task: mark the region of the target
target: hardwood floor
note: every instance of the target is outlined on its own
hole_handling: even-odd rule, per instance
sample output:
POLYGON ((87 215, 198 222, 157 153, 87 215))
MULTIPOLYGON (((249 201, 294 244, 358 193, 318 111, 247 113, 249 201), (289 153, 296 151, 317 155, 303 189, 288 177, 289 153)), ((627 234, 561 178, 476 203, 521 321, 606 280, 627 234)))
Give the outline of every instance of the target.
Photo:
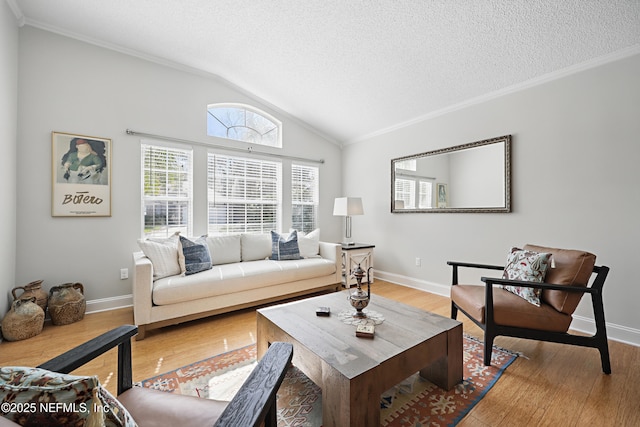
MULTIPOLYGON (((579 426, 640 426, 640 348, 610 341, 612 375, 603 375, 598 350, 504 337, 498 337, 494 344, 523 354, 506 371, 494 387, 461 422, 458 426, 537 426, 548 425, 579 426)), ((256 318, 254 309, 237 312, 149 331, 145 340, 133 342, 133 378, 137 381, 255 342, 256 318)), ((80 322, 64 326, 46 325, 41 334, 25 341, 13 342, 4 341, 0 345, 0 366, 14 365, 35 366, 99 334, 119 325, 133 322, 132 309, 122 309, 88 315, 80 322)), ((377 294, 449 317, 449 299, 413 289, 377 280, 372 287, 373 298, 377 294)), ((82 375, 97 375, 111 392, 115 393, 116 350, 73 372, 82 375)), ((481 338, 483 332, 461 314, 458 319, 464 322, 464 332, 481 338)))

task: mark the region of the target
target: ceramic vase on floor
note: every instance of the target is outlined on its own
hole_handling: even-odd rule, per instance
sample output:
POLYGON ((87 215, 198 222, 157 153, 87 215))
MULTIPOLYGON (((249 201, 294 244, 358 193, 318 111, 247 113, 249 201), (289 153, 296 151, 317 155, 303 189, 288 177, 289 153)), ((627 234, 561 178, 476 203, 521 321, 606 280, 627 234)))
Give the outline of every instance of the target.
POLYGON ((12 303, 12 307, 3 319, 1 325, 3 337, 9 341, 15 341, 27 339, 40 334, 43 328, 44 322, 44 311, 36 302, 36 297, 32 296, 30 297, 17 299, 12 303))
POLYGON ((68 283, 58 286, 51 287, 48 308, 53 325, 64 325, 76 322, 83 319, 86 309, 86 303, 84 295, 84 289, 82 283, 68 283))
POLYGON ((42 289, 43 280, 38 280, 30 282, 29 284, 23 286, 19 286, 12 289, 13 300, 30 298, 32 296, 36 297, 36 302, 43 310, 46 313, 48 301, 49 296, 47 292, 42 289), (18 296, 17 293, 17 292, 21 290, 23 291, 18 296))

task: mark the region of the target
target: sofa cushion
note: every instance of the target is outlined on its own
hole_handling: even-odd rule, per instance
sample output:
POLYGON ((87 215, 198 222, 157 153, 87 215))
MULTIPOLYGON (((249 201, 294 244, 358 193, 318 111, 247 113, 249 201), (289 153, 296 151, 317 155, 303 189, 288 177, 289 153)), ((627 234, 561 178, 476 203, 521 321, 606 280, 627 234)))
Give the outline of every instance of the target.
POLYGON ((157 238, 139 239, 138 242, 139 247, 150 260, 153 266, 153 280, 182 273, 179 262, 179 237, 177 233, 167 238, 157 238))
POLYGON ((306 234, 298 232, 298 246, 300 251, 300 255, 302 258, 319 257, 319 242, 320 230, 316 229, 306 234))
POLYGON ((166 305, 221 295, 245 291, 253 289, 320 277, 334 275, 336 271, 336 262, 322 258, 305 259, 282 261, 264 260, 218 265, 214 265, 212 269, 196 274, 188 276, 182 276, 178 275, 164 278, 154 282, 152 296, 154 305, 166 305))
POLYGON ((17 405, 8 405, 8 408, 18 409, 23 407, 23 411, 1 411, 3 416, 21 425, 37 425, 58 426, 81 425, 112 426, 136 426, 134 420, 125 408, 105 389, 101 386, 96 376, 80 376, 58 373, 38 368, 18 367, 1 367, 0 372, 0 402, 19 404, 17 405))
POLYGON ((275 231, 271 231, 272 247, 272 252, 270 258, 272 260, 295 260, 300 259, 300 251, 298 245, 297 231, 294 230, 288 237, 284 237, 275 231))
POLYGON ((230 235, 208 236, 206 239, 209 249, 213 266, 214 265, 219 265, 237 262, 241 262, 241 234, 232 234, 230 235))
MULTIPOLYGON (((592 274, 596 259, 596 255, 585 251, 560 249, 544 247, 540 246, 527 244, 523 249, 541 252, 547 252, 552 254, 551 261, 551 266, 546 275, 545 282, 559 285, 582 286, 586 287, 592 274)), ((552 290, 544 290, 541 297, 543 301, 552 306, 557 310, 566 314, 572 314, 575 310, 583 294, 572 292, 567 292, 552 290)))
POLYGON ((184 237, 180 236, 181 253, 184 260, 184 275, 190 275, 210 269, 212 267, 211 258, 206 240, 206 236, 201 236, 194 241, 184 237))
POLYGON ((247 233, 241 235, 241 257, 243 262, 249 261, 262 260, 269 258, 272 252, 271 234, 261 233, 247 233))
MULTIPOLYGON (((510 250, 504 271, 503 278, 514 280, 528 281, 540 283, 544 281, 550 256, 550 253, 540 253, 529 250, 523 250, 515 247, 510 250)), ((540 306, 540 301, 541 289, 532 288, 520 286, 504 285, 500 285, 500 287, 521 297, 533 305, 540 306)))

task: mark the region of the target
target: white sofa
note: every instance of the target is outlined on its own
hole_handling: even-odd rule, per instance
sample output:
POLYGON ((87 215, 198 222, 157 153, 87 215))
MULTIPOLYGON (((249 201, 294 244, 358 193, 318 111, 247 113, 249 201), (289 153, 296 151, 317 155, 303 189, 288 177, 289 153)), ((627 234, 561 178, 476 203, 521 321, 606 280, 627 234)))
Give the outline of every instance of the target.
POLYGON ((144 339, 147 330, 303 295, 327 290, 336 291, 341 283, 341 249, 340 244, 321 242, 311 234, 299 237, 300 253, 304 259, 277 261, 268 259, 272 253, 272 243, 270 234, 240 234, 225 236, 205 237, 213 265, 211 269, 188 275, 184 274, 184 258, 180 257, 181 246, 173 247, 175 240, 165 239, 160 249, 164 258, 159 260, 157 254, 145 246, 149 241, 138 241, 143 251, 133 253, 134 265, 133 288, 134 320, 139 329, 137 340, 144 339), (177 267, 173 262, 174 251, 178 258, 177 267))

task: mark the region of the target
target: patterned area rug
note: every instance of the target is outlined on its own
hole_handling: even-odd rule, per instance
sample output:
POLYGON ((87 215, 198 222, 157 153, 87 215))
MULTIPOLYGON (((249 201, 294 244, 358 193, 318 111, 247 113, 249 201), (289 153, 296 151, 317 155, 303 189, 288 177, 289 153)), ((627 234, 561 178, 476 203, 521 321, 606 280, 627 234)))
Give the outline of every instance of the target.
MULTIPOLYGON (((450 391, 444 391, 416 374, 404 381, 381 396, 381 425, 395 427, 454 426, 476 405, 495 383, 504 371, 515 359, 517 355, 504 349, 494 347, 491 366, 487 367, 482 364, 483 343, 475 338, 464 336, 464 357, 463 381, 450 391)), ((136 385, 171 392, 221 400, 231 400, 255 365, 256 353, 255 344, 219 355, 143 381, 136 385)), ((278 393, 278 426, 317 427, 322 425, 321 390, 298 369, 291 367, 278 393)))

